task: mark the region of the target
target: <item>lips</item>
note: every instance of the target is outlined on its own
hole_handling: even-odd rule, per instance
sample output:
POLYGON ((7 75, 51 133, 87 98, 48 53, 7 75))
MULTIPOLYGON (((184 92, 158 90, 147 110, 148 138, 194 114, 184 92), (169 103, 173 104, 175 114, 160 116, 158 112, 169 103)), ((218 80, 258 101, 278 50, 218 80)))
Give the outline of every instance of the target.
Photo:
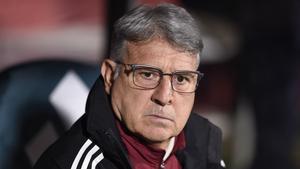
POLYGON ((150 117, 157 120, 161 120, 161 121, 165 120, 173 122, 175 121, 175 114, 172 110, 165 107, 157 107, 155 106, 150 109, 147 110, 149 111, 146 111, 144 115, 147 117, 150 117))
POLYGON ((157 114, 149 114, 151 115, 146 115, 154 118, 156 118, 164 120, 174 121, 173 118, 172 118, 165 116, 157 114))

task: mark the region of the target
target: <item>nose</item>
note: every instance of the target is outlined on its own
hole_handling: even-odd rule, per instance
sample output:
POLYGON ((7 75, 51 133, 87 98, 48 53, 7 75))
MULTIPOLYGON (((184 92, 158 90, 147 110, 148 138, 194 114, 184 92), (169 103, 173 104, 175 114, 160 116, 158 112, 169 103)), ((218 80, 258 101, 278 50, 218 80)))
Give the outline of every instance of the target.
POLYGON ((157 104, 161 106, 164 106, 172 103, 173 99, 173 91, 170 77, 167 76, 162 78, 160 84, 153 90, 155 90, 151 97, 151 100, 157 104))

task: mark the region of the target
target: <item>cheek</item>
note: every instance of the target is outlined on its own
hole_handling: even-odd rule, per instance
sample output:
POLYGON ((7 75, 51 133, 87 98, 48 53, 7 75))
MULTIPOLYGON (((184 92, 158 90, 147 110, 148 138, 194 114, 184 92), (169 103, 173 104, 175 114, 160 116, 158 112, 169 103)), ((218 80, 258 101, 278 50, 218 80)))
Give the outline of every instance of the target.
POLYGON ((178 127, 180 130, 184 127, 191 112, 193 107, 194 101, 194 95, 190 96, 187 96, 178 98, 175 104, 174 103, 174 108, 176 112, 176 120, 178 127))
POLYGON ((134 89, 127 89, 127 91, 123 101, 123 103, 126 108, 127 112, 138 115, 142 113, 141 112, 145 111, 145 109, 151 100, 149 99, 151 98, 149 94, 147 94, 147 92, 134 89))
POLYGON ((114 109, 115 112, 119 120, 123 121, 131 128, 136 125, 139 122, 143 112, 146 108, 147 105, 150 100, 150 94, 148 94, 148 92, 143 91, 134 89, 127 85, 123 85, 115 83, 114 89, 112 93, 112 102, 114 109))
POLYGON ((145 129, 144 113, 146 109, 148 109, 147 105, 148 105, 146 100, 145 97, 140 97, 133 95, 131 95, 127 97, 126 101, 125 101, 122 103, 127 105, 123 105, 124 108, 121 113, 122 119, 126 126, 131 132, 135 133, 139 133, 142 135, 144 127, 145 129), (133 99, 128 99, 131 98, 133 99))

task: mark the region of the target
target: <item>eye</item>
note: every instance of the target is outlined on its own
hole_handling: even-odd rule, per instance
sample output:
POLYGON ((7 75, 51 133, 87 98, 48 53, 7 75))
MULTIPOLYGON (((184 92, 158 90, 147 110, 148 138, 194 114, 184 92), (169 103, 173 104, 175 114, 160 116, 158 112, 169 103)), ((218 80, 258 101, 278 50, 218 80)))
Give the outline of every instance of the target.
POLYGON ((136 69, 136 74, 137 78, 147 80, 155 80, 159 79, 159 75, 160 76, 158 72, 150 70, 142 69, 138 69, 137 71, 136 69))
POLYGON ((151 72, 140 72, 140 75, 144 77, 145 78, 149 78, 153 77, 153 73, 151 72))
POLYGON ((177 84, 184 84, 190 82, 190 77, 186 75, 177 74, 179 75, 175 75, 175 80, 177 84))

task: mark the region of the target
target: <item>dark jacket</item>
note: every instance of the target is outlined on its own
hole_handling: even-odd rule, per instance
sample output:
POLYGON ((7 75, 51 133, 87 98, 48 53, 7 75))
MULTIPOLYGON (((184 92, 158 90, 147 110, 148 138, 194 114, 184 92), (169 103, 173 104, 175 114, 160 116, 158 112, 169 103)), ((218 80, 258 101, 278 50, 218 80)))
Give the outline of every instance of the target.
MULTIPOLYGON (((34 169, 72 169, 82 168, 113 169, 130 169, 131 167, 117 128, 110 102, 104 90, 102 79, 99 77, 89 94, 86 107, 86 112, 72 127, 68 132, 51 146, 48 149, 40 158, 34 167, 34 169)), ((221 159, 221 133, 219 129, 207 120, 197 115, 192 113, 184 129, 186 140, 186 147, 182 150, 176 153, 177 158, 181 163, 183 169, 221 169, 220 163, 221 159)))

